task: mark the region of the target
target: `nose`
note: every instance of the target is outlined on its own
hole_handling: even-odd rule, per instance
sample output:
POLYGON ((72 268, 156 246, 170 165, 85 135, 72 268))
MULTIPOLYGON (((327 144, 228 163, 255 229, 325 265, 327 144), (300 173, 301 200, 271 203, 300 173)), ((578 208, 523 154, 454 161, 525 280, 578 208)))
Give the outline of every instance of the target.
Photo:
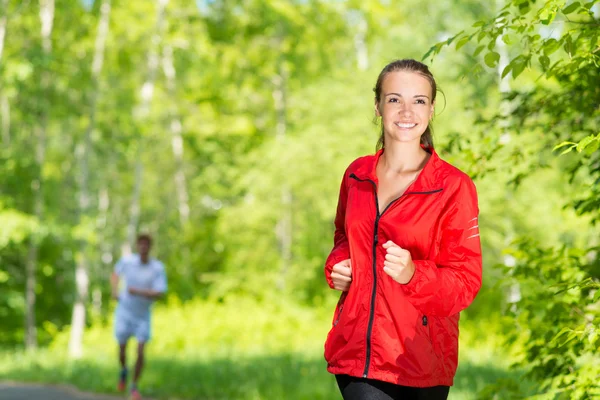
POLYGON ((399 107, 398 111, 400 115, 410 115, 412 112, 412 105, 408 103, 404 102, 399 103, 399 107))

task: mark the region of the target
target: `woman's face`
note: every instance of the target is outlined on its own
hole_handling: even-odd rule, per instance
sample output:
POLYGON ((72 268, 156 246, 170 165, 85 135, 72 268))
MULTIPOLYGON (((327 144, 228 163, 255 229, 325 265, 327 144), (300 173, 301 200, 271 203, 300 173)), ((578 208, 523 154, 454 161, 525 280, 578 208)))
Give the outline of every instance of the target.
POLYGON ((382 123, 387 144, 393 141, 407 142, 420 141, 421 136, 426 129, 434 111, 434 104, 432 100, 432 87, 427 79, 418 73, 406 71, 396 71, 389 74, 383 79, 380 102, 375 104, 377 115, 382 117, 382 123))

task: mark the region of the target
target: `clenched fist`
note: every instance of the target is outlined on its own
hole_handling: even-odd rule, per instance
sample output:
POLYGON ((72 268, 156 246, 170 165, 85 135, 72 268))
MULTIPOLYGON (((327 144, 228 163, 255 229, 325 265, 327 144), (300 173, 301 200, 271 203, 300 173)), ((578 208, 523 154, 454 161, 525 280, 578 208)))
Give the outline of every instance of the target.
POLYGON ((412 278, 415 271, 415 267, 410 252, 402 248, 391 241, 388 241, 382 245, 386 252, 383 271, 397 282, 401 284, 407 284, 412 278))
POLYGON ((352 279, 351 259, 346 259, 334 265, 332 269, 331 276, 332 281, 334 286, 334 289, 339 290, 344 292, 349 290, 352 279))

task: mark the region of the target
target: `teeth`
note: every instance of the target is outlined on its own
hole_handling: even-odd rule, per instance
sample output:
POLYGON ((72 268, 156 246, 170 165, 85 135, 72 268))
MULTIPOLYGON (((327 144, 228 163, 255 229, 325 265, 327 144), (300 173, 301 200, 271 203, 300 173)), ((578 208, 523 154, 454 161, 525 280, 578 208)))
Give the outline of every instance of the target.
POLYGON ((397 126, 401 128, 412 128, 416 126, 416 124, 412 123, 396 123, 397 126))

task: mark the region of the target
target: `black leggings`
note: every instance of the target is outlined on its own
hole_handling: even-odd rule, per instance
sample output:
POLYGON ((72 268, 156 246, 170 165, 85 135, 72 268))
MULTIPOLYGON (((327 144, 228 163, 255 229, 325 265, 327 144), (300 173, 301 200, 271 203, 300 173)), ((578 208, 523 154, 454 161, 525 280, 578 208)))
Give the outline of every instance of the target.
POLYGON ((448 396, 450 387, 448 386, 439 386, 422 388, 403 386, 385 382, 370 379, 358 378, 345 375, 336 375, 337 382, 344 400, 446 400, 448 396))

